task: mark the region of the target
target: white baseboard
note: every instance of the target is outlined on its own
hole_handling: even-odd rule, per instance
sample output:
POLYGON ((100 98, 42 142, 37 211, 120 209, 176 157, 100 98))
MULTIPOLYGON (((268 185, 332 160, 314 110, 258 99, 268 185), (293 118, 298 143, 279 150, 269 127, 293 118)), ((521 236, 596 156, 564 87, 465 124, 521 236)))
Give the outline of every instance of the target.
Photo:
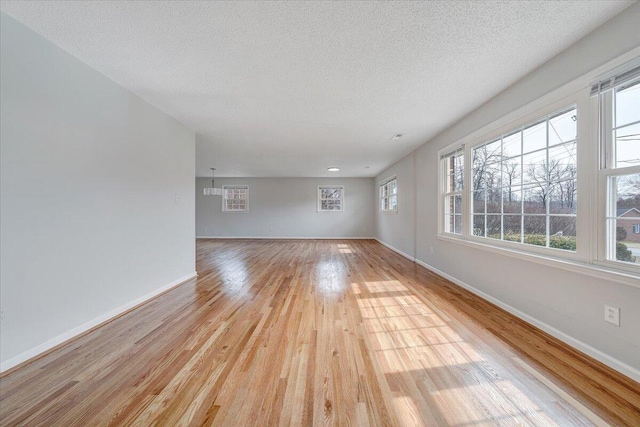
POLYGON ((413 256, 411 256, 400 250, 384 242, 377 238, 374 239, 384 246, 397 253, 413 262, 417 261, 416 260, 413 256))
POLYGON ((461 287, 494 304, 513 315, 538 328, 556 338, 604 364, 638 382, 640 382, 640 370, 633 367, 608 355, 597 349, 533 317, 521 311, 446 273, 445 273, 430 265, 415 258, 416 263, 456 284, 461 287))
POLYGON ((251 239, 274 240, 378 240, 373 237, 292 237, 270 236, 196 236, 196 239, 251 239))
POLYGON ((191 273, 128 303, 95 318, 26 351, 5 361, 0 364, 0 372, 6 371, 55 347, 101 324, 106 322, 135 307, 197 276, 197 271, 191 273))

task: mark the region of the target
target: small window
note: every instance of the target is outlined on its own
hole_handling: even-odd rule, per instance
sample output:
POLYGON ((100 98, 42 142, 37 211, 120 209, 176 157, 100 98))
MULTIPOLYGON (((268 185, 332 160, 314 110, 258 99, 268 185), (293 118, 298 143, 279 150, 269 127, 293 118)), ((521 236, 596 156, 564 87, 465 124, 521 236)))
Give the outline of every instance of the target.
POLYGON ((443 203, 444 232, 458 234, 462 234, 462 196, 464 177, 464 146, 460 146, 457 150, 441 156, 443 185, 442 191, 443 203))
POLYGON ((380 184, 379 189, 379 194, 380 212, 397 212, 397 180, 395 176, 393 176, 385 180, 380 184))
POLYGON ((636 234, 640 234, 640 224, 634 224, 633 227, 633 233, 636 234))
POLYGON ((234 186, 223 186, 222 210, 226 212, 248 212, 248 202, 249 204, 248 196, 249 190, 247 185, 236 185, 234 186))
POLYGON ((318 186, 318 212, 329 212, 344 211, 344 186, 318 186))

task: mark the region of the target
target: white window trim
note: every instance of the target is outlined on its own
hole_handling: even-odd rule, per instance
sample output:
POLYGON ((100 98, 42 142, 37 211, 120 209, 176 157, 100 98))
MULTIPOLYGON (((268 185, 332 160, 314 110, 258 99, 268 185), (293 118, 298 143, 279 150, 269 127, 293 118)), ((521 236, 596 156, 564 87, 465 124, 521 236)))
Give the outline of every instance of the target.
POLYGON ((344 185, 332 185, 329 184, 325 185, 317 185, 317 212, 321 213, 342 212, 345 210, 345 189, 344 185), (341 201, 339 210, 325 210, 321 209, 321 190, 324 188, 341 188, 341 194, 340 201, 341 201))
MULTIPOLYGON (((399 191, 397 179, 397 175, 393 175, 381 181, 378 185, 378 209, 380 213, 391 214, 397 214, 398 210, 398 195, 399 191), (383 197, 380 194, 380 189, 386 185, 390 182, 396 180, 396 205, 394 209, 381 209, 381 201, 383 197)), ((387 196, 388 199, 391 196, 387 196)))
MULTIPOLYGON (((506 133, 511 133, 519 128, 526 127, 540 121, 540 120, 573 106, 576 106, 576 113, 579 117, 588 107, 584 97, 584 91, 575 95, 575 97, 571 96, 559 101, 548 108, 543 109, 539 116, 531 118, 527 117, 528 121, 517 121, 519 124, 509 129, 494 134, 483 142, 470 144, 469 160, 470 164, 473 149, 482 146, 490 141, 496 140, 506 133), (583 100, 581 109, 578 108, 578 103, 581 98, 583 100), (554 109, 557 105, 562 105, 554 109)), ((474 235, 470 233, 472 239, 491 245, 495 244, 500 245, 504 244, 505 247, 522 248, 521 250, 525 252, 530 251, 543 254, 547 253, 554 254, 561 258, 578 259, 580 256, 573 256, 579 252, 575 252, 555 249, 550 247, 540 246, 483 237, 474 235)), ((469 227, 472 226, 472 217, 473 195, 470 189, 467 195, 464 196, 469 206, 469 227)), ((577 130, 578 130, 576 145, 579 145, 579 141, 584 141, 586 136, 585 132, 586 128, 582 126, 582 133, 580 128, 584 121, 578 120, 577 130)), ((581 176, 586 173, 586 168, 578 160, 578 166, 577 175, 581 176)), ((584 230, 579 231, 577 222, 576 225, 577 236, 588 231, 584 230)), ((469 167, 469 180, 472 176, 472 164, 469 167)), ((580 209, 580 199, 578 193, 578 209, 580 209)), ((588 254, 584 253, 583 259, 588 259, 588 254)), ((580 158, 580 150, 577 150, 577 157, 580 158)), ((580 247, 578 237, 576 239, 578 247, 580 247)), ((585 193, 580 191, 580 185, 578 185, 578 192, 585 193)), ((546 217, 550 215, 547 210, 546 217)), ((534 115, 539 113, 537 112, 531 114, 534 115)), ((527 154, 520 154, 523 157, 527 154)), ((578 215, 575 215, 577 221, 578 215)))
POLYGON ((594 167, 597 171, 596 182, 595 202, 597 206, 596 223, 593 230, 597 230, 592 239, 593 249, 592 253, 593 263, 604 268, 639 273, 640 267, 607 258, 607 245, 611 243, 607 236, 607 210, 609 187, 609 178, 615 176, 634 174, 640 173, 640 165, 618 168, 610 168, 611 158, 606 158, 602 153, 602 144, 606 145, 608 152, 612 152, 613 142, 610 134, 612 123, 610 123, 612 91, 608 91, 604 96, 606 103, 600 106, 597 95, 590 99, 591 139, 599 141, 593 148, 593 154, 595 158, 594 167), (600 114, 607 120, 606 125, 600 128, 600 114))
MULTIPOLYGON (((588 147, 584 143, 589 134, 588 121, 581 118, 589 115, 589 93, 590 89, 585 86, 582 90, 549 103, 543 108, 532 107, 532 109, 507 123, 491 124, 482 129, 486 131, 471 138, 466 138, 439 151, 439 157, 465 142, 465 155, 462 217, 462 234, 443 233, 444 218, 440 219, 439 236, 445 235, 453 239, 465 240, 477 243, 482 246, 496 247, 519 252, 559 259, 564 259, 588 263, 591 258, 588 250, 591 231, 588 220, 590 203, 584 200, 589 198, 589 185, 584 186, 581 180, 578 185, 577 206, 576 241, 577 248, 575 252, 482 237, 476 236, 471 232, 472 200, 473 195, 470 189, 472 150, 513 130, 571 105, 576 105, 578 119, 577 136, 577 150, 578 164, 577 176, 589 175, 588 170, 593 163, 590 158, 588 147)), ((439 207, 439 215, 444 215, 443 207, 439 207)), ((443 171, 439 175, 443 180, 443 171)), ((438 202, 443 203, 442 196, 438 202)))
MULTIPOLYGON (((477 135, 472 138, 466 138, 448 146, 438 152, 439 157, 460 146, 463 141, 465 146, 464 184, 462 192, 463 197, 462 210, 462 234, 444 233, 444 207, 439 205, 438 211, 443 217, 439 222, 440 226, 437 234, 476 242, 483 246, 494 246, 516 251, 579 261, 587 262, 590 257, 587 250, 590 232, 588 223, 584 221, 582 210, 588 209, 589 205, 582 201, 581 197, 588 198, 588 187, 578 185, 578 211, 576 227, 576 253, 557 249, 474 236, 470 231, 472 198, 471 185, 471 158, 473 149, 487 142, 513 130, 571 105, 576 105, 578 117, 585 117, 589 111, 589 90, 585 87, 580 91, 552 102, 542 108, 536 108, 507 123, 502 123, 498 125, 490 124, 483 128, 484 132, 477 135)), ((587 120, 578 119, 578 168, 577 175, 588 174, 589 161, 585 158, 588 154, 588 138, 587 120)), ((443 180, 442 161, 439 161, 440 170, 439 179, 443 180)), ((442 194, 438 201, 441 205, 444 204, 442 194)), ((441 192, 443 183, 440 183, 441 192)))
MULTIPOLYGON (((463 201, 462 203, 461 228, 463 231, 469 224, 464 212, 465 204, 465 191, 467 186, 466 179, 468 175, 467 162, 467 147, 463 144, 455 143, 438 152, 438 177, 439 181, 438 186, 439 190, 438 199, 438 233, 443 235, 458 236, 462 236, 459 234, 445 231, 444 199, 449 196, 461 196, 463 201), (456 155, 459 151, 463 153, 463 186, 462 190, 450 192, 446 191, 446 180, 448 176, 447 170, 445 170, 443 160, 451 157, 443 157, 451 154, 456 155)), ((455 218, 454 220, 454 229, 455 227, 455 218)))
POLYGON ((443 148, 438 153, 438 216, 437 239, 531 261, 588 275, 640 288, 640 281, 637 267, 618 262, 602 260, 599 240, 603 238, 604 226, 602 221, 605 213, 602 192, 606 190, 606 179, 604 184, 599 172, 599 143, 594 143, 594 125, 598 127, 590 94, 590 88, 594 81, 601 80, 604 73, 611 74, 614 69, 628 63, 640 64, 640 46, 612 61, 533 101, 443 148), (578 177, 585 175, 589 178, 580 179, 578 187, 577 241, 577 249, 575 253, 552 248, 540 247, 488 239, 474 236, 470 233, 471 203, 468 181, 471 176, 471 149, 512 129, 574 103, 578 111, 578 177), (465 145, 465 154, 463 198, 463 235, 444 233, 444 216, 442 190, 442 155, 452 151, 461 145, 465 145), (594 211, 593 206, 599 206, 594 211))
POLYGON ((249 212, 249 185, 223 185, 222 188, 223 192, 222 197, 222 212, 229 213, 245 213, 249 212), (246 189, 245 210, 231 210, 226 208, 226 189, 246 189))
MULTIPOLYGON (((527 261, 549 266, 582 274, 587 276, 594 277, 627 285, 640 289, 640 281, 637 274, 621 270, 613 269, 593 263, 587 263, 537 254, 520 250, 522 245, 518 248, 505 248, 495 245, 491 245, 459 238, 455 235, 448 234, 436 236, 438 240, 461 245, 527 261)), ((555 251, 560 251, 557 249, 551 249, 555 251)))

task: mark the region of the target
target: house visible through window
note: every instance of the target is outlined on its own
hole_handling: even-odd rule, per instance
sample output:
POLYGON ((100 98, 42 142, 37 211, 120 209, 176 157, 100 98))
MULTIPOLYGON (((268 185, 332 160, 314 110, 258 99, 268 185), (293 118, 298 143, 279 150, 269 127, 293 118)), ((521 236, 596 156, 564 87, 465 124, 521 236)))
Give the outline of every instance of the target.
POLYGON ((248 186, 244 185, 237 185, 233 186, 223 186, 223 211, 234 212, 244 212, 248 211, 248 186))
POLYGON ((385 212, 397 212, 397 180, 395 176, 394 176, 382 182, 379 187, 379 193, 380 211, 385 212))
POLYGON ((344 186, 318 186, 318 211, 325 211, 332 212, 344 210, 344 186))

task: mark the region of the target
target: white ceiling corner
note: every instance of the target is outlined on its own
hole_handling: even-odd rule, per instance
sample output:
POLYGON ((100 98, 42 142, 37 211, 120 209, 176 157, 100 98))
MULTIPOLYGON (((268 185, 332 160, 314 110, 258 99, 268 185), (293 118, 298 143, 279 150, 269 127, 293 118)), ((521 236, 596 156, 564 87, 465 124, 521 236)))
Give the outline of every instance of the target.
POLYGON ((197 132, 196 176, 210 177, 210 167, 216 167, 216 176, 261 177, 374 176, 634 2, 630 1, 540 1, 518 2, 488 1, 414 2, 152 2, 2 1, 1 8, 5 12, 197 132), (335 175, 325 168, 336 165, 342 169, 335 175), (397 133, 405 134, 401 139, 390 140, 397 133))

